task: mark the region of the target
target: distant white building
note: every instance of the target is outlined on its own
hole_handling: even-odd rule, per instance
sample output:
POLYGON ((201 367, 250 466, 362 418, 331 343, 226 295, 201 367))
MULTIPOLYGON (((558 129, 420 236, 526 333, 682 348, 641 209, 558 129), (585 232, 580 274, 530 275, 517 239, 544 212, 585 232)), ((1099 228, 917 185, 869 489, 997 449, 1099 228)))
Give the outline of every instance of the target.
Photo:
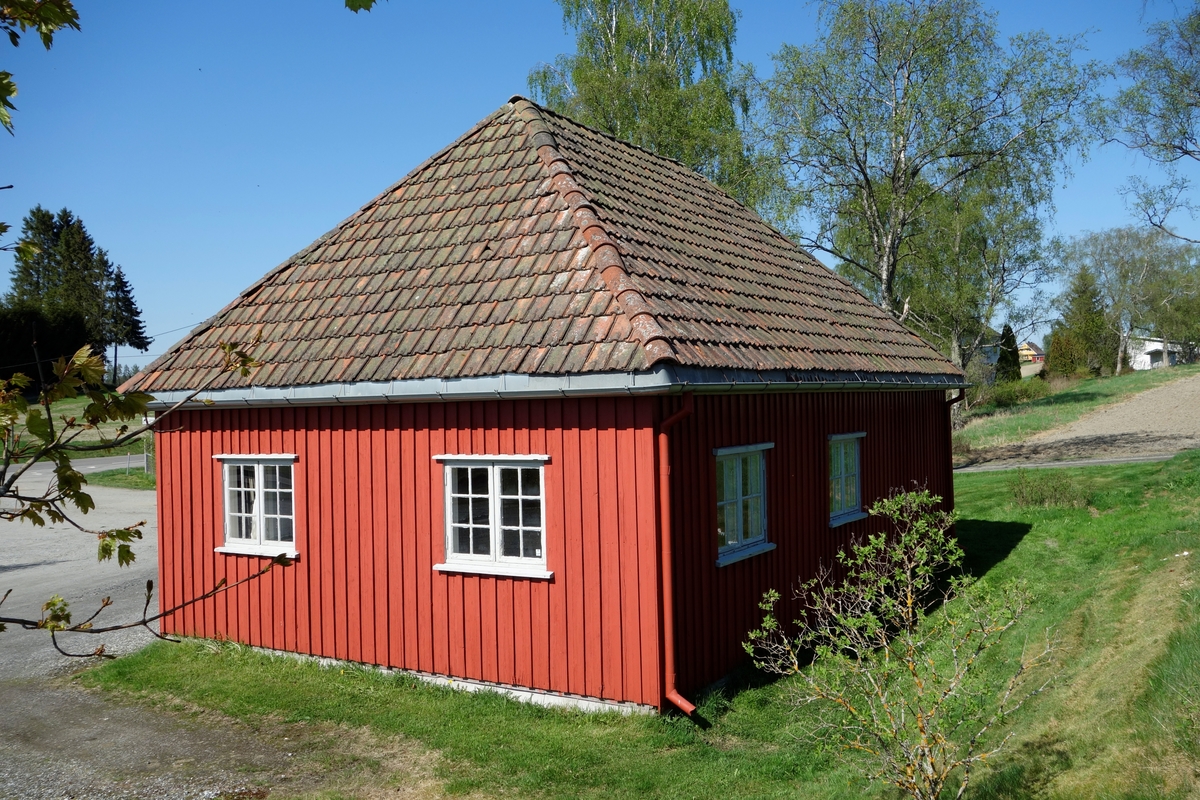
POLYGON ((1130 337, 1127 348, 1132 369, 1137 370, 1145 370, 1168 366, 1173 366, 1177 364, 1183 352, 1183 347, 1179 343, 1166 341, 1162 339, 1130 337))

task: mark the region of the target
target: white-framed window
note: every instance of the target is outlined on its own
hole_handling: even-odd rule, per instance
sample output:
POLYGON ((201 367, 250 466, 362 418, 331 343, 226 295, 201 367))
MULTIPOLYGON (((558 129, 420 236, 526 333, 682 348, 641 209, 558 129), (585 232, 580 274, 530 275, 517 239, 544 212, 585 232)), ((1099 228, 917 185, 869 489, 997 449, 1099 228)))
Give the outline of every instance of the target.
POLYGON ((222 464, 225 545, 216 548, 218 552, 272 556, 282 555, 297 556, 296 545, 294 470, 295 454, 276 454, 272 455, 214 455, 222 464))
POLYGON ((716 459, 716 520, 718 553, 717 566, 723 566, 774 549, 775 545, 767 540, 766 450, 774 448, 773 442, 720 448, 713 450, 716 459))
POLYGON ((433 568, 438 571, 501 575, 530 578, 550 578, 553 574, 546 570, 545 464, 550 457, 541 455, 509 455, 483 456, 439 455, 434 458, 443 463, 445 507, 445 560, 433 568))
POLYGON ((860 443, 866 433, 854 433, 829 435, 830 518, 831 527, 866 517, 862 507, 860 469, 860 443))

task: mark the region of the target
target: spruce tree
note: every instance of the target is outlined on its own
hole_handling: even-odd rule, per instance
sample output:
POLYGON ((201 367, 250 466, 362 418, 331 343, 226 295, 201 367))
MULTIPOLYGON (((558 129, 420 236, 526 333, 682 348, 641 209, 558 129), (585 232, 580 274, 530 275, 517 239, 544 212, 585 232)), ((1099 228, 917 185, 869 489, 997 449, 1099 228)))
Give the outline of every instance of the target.
POLYGON ((64 208, 55 219, 59 229, 59 236, 54 253, 58 277, 57 285, 48 287, 44 301, 45 311, 52 316, 67 310, 81 315, 86 323, 90 342, 98 349, 103 349, 108 343, 105 327, 104 303, 111 266, 106 257, 98 255, 95 243, 82 221, 64 208))
POLYGON ((1055 370, 1064 371, 1067 364, 1071 366, 1070 373, 1085 369, 1098 375, 1106 365, 1111 369, 1115 367, 1114 355, 1117 349, 1116 337, 1106 320, 1106 310, 1096 275, 1090 268, 1083 266, 1073 273, 1067 290, 1060 298, 1062 313, 1061 326, 1056 329, 1056 339, 1060 330, 1068 335, 1062 340, 1063 359, 1054 361, 1055 370))
POLYGON ((23 219, 21 242, 28 243, 30 247, 17 248, 11 273, 9 293, 5 299, 8 305, 42 308, 48 288, 60 282, 55 252, 59 239, 60 230, 52 213, 38 205, 23 219))
POLYGON ((1000 383, 1022 380, 1020 361, 1015 335, 1010 325, 1005 323, 1002 331, 999 346, 999 357, 996 368, 996 382, 1000 383))
MULTIPOLYGON (((113 346, 112 368, 113 372, 113 384, 117 383, 118 347, 123 344, 144 352, 149 348, 151 340, 146 336, 140 310, 133 297, 132 290, 120 266, 113 269, 106 302, 107 310, 108 338, 113 346)), ((103 255, 107 258, 103 251, 98 252, 103 255)))
POLYGON ((82 325, 84 337, 68 349, 41 352, 42 359, 52 359, 72 353, 85 343, 102 352, 110 345, 128 345, 144 351, 149 345, 131 288, 121 269, 113 265, 106 252, 98 247, 81 220, 65 207, 55 215, 38 205, 28 213, 23 223, 21 244, 30 246, 18 248, 11 275, 11 289, 5 300, 10 309, 20 309, 47 331, 38 337, 44 341, 64 342, 77 340, 82 325), (63 336, 52 335, 50 329, 63 327, 63 336))

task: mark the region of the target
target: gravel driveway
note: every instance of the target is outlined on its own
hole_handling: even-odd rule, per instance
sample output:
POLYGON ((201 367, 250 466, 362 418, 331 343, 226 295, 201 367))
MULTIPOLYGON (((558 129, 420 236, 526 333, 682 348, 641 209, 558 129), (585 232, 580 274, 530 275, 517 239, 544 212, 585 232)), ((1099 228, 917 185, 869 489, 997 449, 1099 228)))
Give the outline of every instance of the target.
POLYGON ((1069 425, 1038 434, 1020 443, 992 448, 977 463, 1020 465, 1026 463, 1161 455, 1167 456, 1183 450, 1200 448, 1200 375, 1176 380, 1141 393, 1125 401, 1097 409, 1069 425))
MULTIPOLYGON (((0 797, 57 800, 64 798, 180 798, 251 797, 262 776, 288 763, 288 755, 236 726, 189 723, 185 717, 117 703, 99 693, 85 691, 64 677, 88 662, 64 657, 54 650, 46 633, 11 627, 0 635, 0 797)), ((134 548, 138 558, 130 568, 96 561, 95 539, 65 524, 38 528, 27 523, 0 523, 0 592, 13 591, 1 608, 4 616, 39 618, 41 603, 57 592, 69 601, 76 620, 90 615, 106 595, 115 603, 97 619, 97 624, 139 619, 143 606, 146 581, 157 574, 157 531, 154 492, 93 487, 89 490, 98 507, 78 520, 91 528, 116 527, 146 519, 145 539, 134 548)), ((111 653, 128 653, 155 638, 143 628, 102 636, 75 634, 58 637, 65 650, 91 653, 102 640, 111 653)), ((45 483, 45 473, 21 480, 27 491, 45 483)))

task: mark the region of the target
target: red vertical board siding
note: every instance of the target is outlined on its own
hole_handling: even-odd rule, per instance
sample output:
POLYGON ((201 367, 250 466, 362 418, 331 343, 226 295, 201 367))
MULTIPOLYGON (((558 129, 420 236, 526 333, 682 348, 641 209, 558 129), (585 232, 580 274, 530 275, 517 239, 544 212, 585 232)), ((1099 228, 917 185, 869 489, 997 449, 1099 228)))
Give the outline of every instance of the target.
MULTIPOLYGON (((297 564, 164 620, 164 629, 428 672, 656 705, 662 703, 656 421, 679 407, 678 398, 583 398, 524 402, 486 401, 341 408, 205 410, 178 413, 177 424, 157 435, 161 602, 165 608, 210 588, 223 577, 232 582, 261 567, 261 559, 214 553, 223 540, 221 453, 295 452, 297 564), (445 550, 442 453, 546 454, 545 548, 553 580, 541 581, 435 572, 445 550)), ((789 589, 853 535, 869 529, 869 521, 828 528, 828 434, 863 431, 861 465, 864 502, 917 482, 952 501, 948 413, 940 391, 696 396, 694 413, 671 430, 671 495, 675 560, 678 687, 691 692, 728 673, 741 657, 740 642, 757 621, 757 602, 765 588, 789 589), (716 569, 714 447, 775 441, 767 453, 768 533, 776 551, 716 569)))
MULTIPOLYGON (((823 559, 827 564, 852 535, 874 529, 870 519, 831 528, 828 523, 828 435, 865 431, 860 453, 861 488, 864 507, 896 488, 924 486, 953 503, 949 440, 949 419, 942 391, 926 391, 695 396, 695 412, 671 430, 671 489, 675 590, 677 687, 684 693, 694 692, 727 675, 744 656, 740 643, 759 620, 758 602, 766 588, 776 588, 787 601, 796 582, 812 576, 823 559), (718 569, 715 512, 715 448, 774 441, 774 448, 766 451, 768 539, 777 545, 775 550, 718 569)), ((672 413, 680 402, 675 398, 663 400, 663 413, 672 413)), ((781 608, 783 618, 791 619, 789 608, 781 608)))
POLYGON ((587 694, 585 661, 586 655, 585 603, 584 598, 584 557, 582 515, 579 403, 567 404, 550 404, 562 411, 562 453, 561 468, 555 471, 562 483, 561 492, 562 525, 561 534, 556 540, 560 545, 559 552, 548 552, 548 566, 564 577, 566 595, 566 631, 567 691, 579 695, 587 694))

